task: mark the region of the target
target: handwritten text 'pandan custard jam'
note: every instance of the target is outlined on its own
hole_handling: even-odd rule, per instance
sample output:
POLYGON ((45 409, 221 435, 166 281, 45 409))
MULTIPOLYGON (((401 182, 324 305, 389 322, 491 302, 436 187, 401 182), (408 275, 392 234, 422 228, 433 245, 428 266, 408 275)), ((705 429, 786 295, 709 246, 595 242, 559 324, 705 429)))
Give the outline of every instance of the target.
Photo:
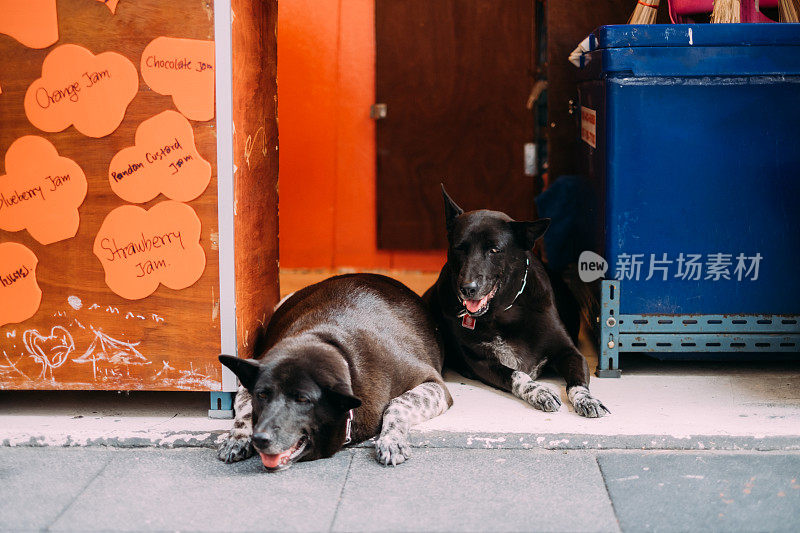
POLYGON ((80 98, 80 94, 81 90, 91 88, 111 78, 111 75, 107 69, 102 71, 84 72, 79 79, 69 83, 65 86, 51 90, 42 86, 36 90, 35 96, 35 100, 38 106, 43 109, 48 109, 51 105, 60 103, 65 101, 78 102, 80 98))
POLYGON ((8 193, 0 192, 0 210, 23 205, 31 201, 45 201, 45 191, 53 192, 71 180, 69 173, 61 176, 43 176, 44 185, 39 185, 21 191, 17 190, 8 193))
POLYGON ((185 71, 189 70, 197 72, 201 72, 214 69, 213 65, 202 61, 192 60, 185 57, 181 58, 162 58, 154 55, 150 55, 145 60, 145 65, 150 68, 154 68, 177 71, 185 71))
POLYGON ((183 148, 177 136, 172 143, 163 146, 151 152, 145 152, 144 162, 140 161, 129 162, 128 167, 117 171, 111 171, 111 177, 116 182, 122 181, 126 177, 134 175, 145 167, 145 164, 152 164, 165 161, 170 155, 169 166, 172 175, 177 174, 181 168, 188 162, 194 159, 190 154, 181 155, 183 148))
POLYGON ((140 239, 119 245, 114 238, 105 237, 101 240, 100 247, 108 254, 104 259, 110 262, 119 261, 133 261, 140 260, 135 264, 136 278, 144 277, 169 266, 164 258, 151 258, 150 254, 159 249, 168 247, 185 249, 181 231, 169 231, 164 233, 147 236, 142 232, 140 239), (143 254, 149 258, 143 259, 143 254))

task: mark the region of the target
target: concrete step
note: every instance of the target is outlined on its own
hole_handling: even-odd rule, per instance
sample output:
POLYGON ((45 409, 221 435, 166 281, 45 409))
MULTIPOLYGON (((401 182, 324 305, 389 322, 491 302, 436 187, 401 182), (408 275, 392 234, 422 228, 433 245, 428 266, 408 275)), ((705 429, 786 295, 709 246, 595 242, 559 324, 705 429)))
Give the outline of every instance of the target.
MULTIPOLYGON (((593 379, 590 389, 613 413, 601 419, 586 419, 575 414, 566 397, 563 381, 555 375, 543 379, 562 395, 563 407, 556 413, 539 412, 517 398, 450 372, 445 377, 455 403, 447 413, 413 428, 412 443, 418 447, 585 449, 717 449, 800 450, 800 370, 797 363, 769 364, 672 364, 645 364, 628 369, 620 379, 593 379)), ((0 446, 74 446, 95 445, 129 447, 214 447, 233 422, 207 418, 209 394, 178 392, 136 392, 0 391, 0 446)))

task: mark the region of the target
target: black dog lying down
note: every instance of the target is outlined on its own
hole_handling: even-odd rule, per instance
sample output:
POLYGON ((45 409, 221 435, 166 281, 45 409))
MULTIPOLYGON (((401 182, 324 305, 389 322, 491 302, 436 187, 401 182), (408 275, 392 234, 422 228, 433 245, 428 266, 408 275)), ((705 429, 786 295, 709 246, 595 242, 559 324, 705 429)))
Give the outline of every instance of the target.
POLYGON ((548 272, 532 251, 536 240, 544 234, 549 224, 549 218, 530 222, 516 222, 502 212, 482 210, 465 213, 442 189, 445 202, 446 223, 449 245, 447 260, 437 281, 423 296, 442 330, 447 365, 467 376, 512 393, 542 411, 557 411, 561 405, 560 396, 536 380, 545 364, 553 366, 566 380, 567 394, 577 413, 586 417, 600 417, 609 412, 601 402, 590 395, 588 364, 575 345, 580 325, 577 305, 564 281, 548 272))
POLYGON ((217 451, 219 459, 229 463, 245 459, 257 451, 268 471, 283 469, 297 461, 330 457, 346 444, 360 442, 380 434, 375 444, 378 461, 384 464, 400 464, 410 456, 407 434, 411 426, 444 413, 452 403, 452 399, 441 378, 443 354, 433 321, 419 296, 398 281, 375 274, 355 274, 334 277, 301 290, 281 303, 267 326, 265 351, 256 361, 221 355, 219 360, 237 375, 242 385, 236 395, 234 427, 217 451))

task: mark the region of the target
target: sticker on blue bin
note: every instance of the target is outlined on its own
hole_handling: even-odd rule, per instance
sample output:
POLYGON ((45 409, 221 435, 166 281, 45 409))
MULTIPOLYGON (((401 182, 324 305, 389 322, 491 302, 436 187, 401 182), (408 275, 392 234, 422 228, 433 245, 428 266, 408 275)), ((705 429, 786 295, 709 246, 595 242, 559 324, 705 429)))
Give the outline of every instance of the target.
POLYGON ((581 107, 581 139, 594 148, 596 148, 596 110, 582 106, 581 107))

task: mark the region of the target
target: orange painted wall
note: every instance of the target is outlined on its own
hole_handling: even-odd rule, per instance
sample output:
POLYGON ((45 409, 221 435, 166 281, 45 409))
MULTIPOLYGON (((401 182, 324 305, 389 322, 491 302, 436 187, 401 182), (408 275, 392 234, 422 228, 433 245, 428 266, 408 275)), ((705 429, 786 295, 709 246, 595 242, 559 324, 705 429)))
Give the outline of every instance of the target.
POLYGON ((280 265, 285 268, 330 268, 438 270, 444 262, 444 251, 422 252, 378 250, 376 232, 375 124, 369 117, 369 106, 374 103, 375 83, 374 0, 280 0, 279 5, 278 30, 278 108, 280 139, 279 179, 280 241, 280 265))

